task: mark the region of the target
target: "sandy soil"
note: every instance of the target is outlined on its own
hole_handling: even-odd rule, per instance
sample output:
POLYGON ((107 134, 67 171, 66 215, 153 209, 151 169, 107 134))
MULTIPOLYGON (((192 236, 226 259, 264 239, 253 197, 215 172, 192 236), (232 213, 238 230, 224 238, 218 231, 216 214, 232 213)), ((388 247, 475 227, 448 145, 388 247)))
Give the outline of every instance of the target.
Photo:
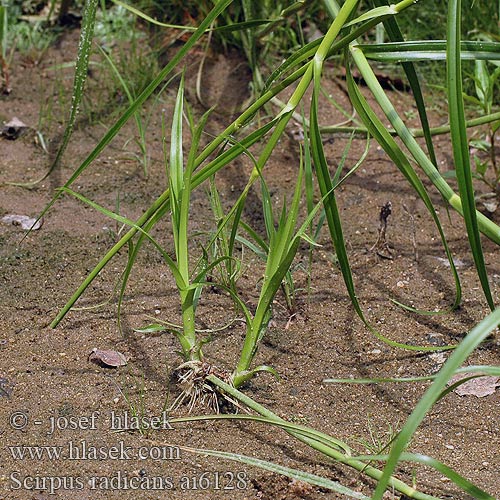
MULTIPOLYGON (((42 227, 24 239, 21 227, 0 223, 0 499, 45 499, 279 499, 334 499, 342 496, 253 468, 178 451, 177 444, 238 452, 318 474, 368 494, 374 484, 363 475, 332 463, 280 431, 259 425, 227 422, 181 424, 146 434, 113 431, 112 424, 142 409, 154 417, 180 392, 171 373, 181 362, 173 334, 146 334, 133 331, 157 319, 179 323, 179 302, 172 276, 153 246, 143 247, 127 288, 122 317, 123 334, 118 330, 115 287, 127 260, 125 251, 112 261, 55 331, 48 326, 64 303, 116 239, 117 224, 66 195, 45 216, 42 227), (111 369, 92 364, 87 358, 93 347, 119 350, 130 358, 127 366, 111 369), (9 446, 36 446, 42 456, 18 458, 9 446), (161 476, 163 489, 154 489, 145 479, 161 476), (63 456, 49 458, 45 447, 60 447, 63 456), (141 479, 145 489, 132 489, 141 479)), ((295 314, 291 317, 281 294, 276 299, 273 319, 255 360, 275 367, 281 379, 261 374, 245 389, 247 394, 288 420, 307 424, 348 443, 357 454, 368 451, 362 441, 387 442, 391 433, 399 429, 429 384, 335 385, 322 382, 327 378, 417 376, 435 373, 449 355, 403 351, 389 347, 366 330, 351 306, 325 229, 313 257, 310 288, 307 280, 308 248, 301 248, 293 269, 297 289, 295 314)), ((391 298, 423 309, 445 308, 453 302, 454 286, 435 227, 422 204, 382 151, 372 145, 368 160, 339 191, 339 202, 358 294, 367 317, 380 332, 395 341, 418 345, 456 344, 487 312, 468 250, 463 224, 455 212, 448 217, 440 196, 431 189, 451 247, 459 263, 464 295, 460 309, 444 316, 421 316, 405 312, 390 302, 391 298), (377 239, 379 210, 389 200, 393 205, 387 235, 394 259, 382 259, 370 250, 377 239)), ((0 99, 0 118, 6 121, 16 116, 33 129, 16 140, 1 139, 0 182, 33 180, 44 173, 51 160, 37 143, 34 129, 41 129, 50 151, 54 153, 62 135, 70 97, 71 69, 50 69, 76 56, 76 33, 65 35, 37 67, 17 55, 12 72, 12 93, 0 99)), ((450 394, 438 403, 421 425, 409 449, 436 457, 496 497, 500 497, 499 392, 483 398, 450 394)), ((149 177, 135 159, 134 126, 131 122, 74 185, 74 189, 113 210, 120 199, 120 213, 135 220, 165 188, 165 170, 162 160, 160 119, 162 106, 169 112, 176 89, 173 84, 152 111, 148 131, 149 177)), ((100 92, 99 73, 89 78, 89 98, 61 167, 33 189, 4 185, 0 188, 0 217, 9 214, 37 215, 101 137, 117 96, 100 92), (89 117, 88 106, 105 101, 104 111, 89 117)), ((235 103, 246 99, 248 73, 231 60, 215 57, 205 66, 204 101, 220 103, 207 128, 212 134, 228 123, 235 103)), ((284 138, 265 170, 276 205, 291 190, 298 165, 298 145, 291 134, 284 138)), ((245 332, 239 321, 213 334, 204 351, 210 363, 232 370, 245 332)), ((218 289, 203 292, 197 315, 199 329, 213 330, 238 318, 230 299, 218 289)), ((468 499, 434 470, 403 464, 398 469, 398 477, 439 498, 468 499)), ((195 191, 192 208, 192 256, 196 256, 214 222, 204 188, 195 191)), ((225 207, 237 199, 251 166, 246 160, 237 160, 216 177, 225 207)), ((262 264, 247 251, 240 286, 243 300, 255 304, 262 264)), ((495 298, 499 302, 500 262, 496 246, 484 239, 484 250, 495 298)), ((498 332, 471 356, 470 364, 499 364, 498 332)), ((263 231, 259 190, 252 190, 243 218, 259 231, 263 231)), ((339 161, 347 139, 335 136, 324 144, 333 171, 339 161)), ((451 167, 447 138, 441 139, 437 153, 443 169, 451 167)), ((170 251, 169 221, 163 221, 154 232, 170 251)), ((365 143, 355 140, 346 161, 350 166, 360 157, 365 143)), ((323 106, 322 122, 328 124, 343 120, 331 107, 323 106)), ((345 106, 349 105, 330 74, 325 83, 345 106)), ((409 97, 400 92, 395 98, 411 112, 409 97)), ((193 91, 187 97, 199 113, 193 91)), ((183 406, 175 414, 186 414, 183 406)))

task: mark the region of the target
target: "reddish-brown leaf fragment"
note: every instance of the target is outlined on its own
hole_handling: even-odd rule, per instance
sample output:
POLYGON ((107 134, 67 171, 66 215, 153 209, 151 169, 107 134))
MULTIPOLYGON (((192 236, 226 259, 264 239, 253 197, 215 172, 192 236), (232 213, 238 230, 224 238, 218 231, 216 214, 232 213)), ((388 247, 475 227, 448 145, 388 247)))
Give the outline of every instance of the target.
MULTIPOLYGON (((485 397, 495 393, 496 389, 500 386, 500 377, 494 376, 480 376, 467 381, 455 388, 453 391, 459 395, 464 396, 472 395, 478 397, 485 397)), ((449 380, 449 385, 451 385, 466 377, 470 376, 472 374, 457 374, 449 380)))
POLYGON ((123 354, 117 351, 111 350, 101 350, 94 347, 88 357, 88 360, 95 363, 105 367, 115 367, 124 366, 128 363, 128 358, 123 354))

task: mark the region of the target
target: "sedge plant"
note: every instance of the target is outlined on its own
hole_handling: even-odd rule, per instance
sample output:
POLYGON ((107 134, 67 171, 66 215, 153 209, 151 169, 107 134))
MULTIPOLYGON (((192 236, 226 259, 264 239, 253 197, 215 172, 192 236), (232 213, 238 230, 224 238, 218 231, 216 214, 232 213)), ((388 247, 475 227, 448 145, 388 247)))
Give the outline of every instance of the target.
MULTIPOLYGON (((331 57, 343 55, 350 98, 367 132, 379 143, 424 204, 439 232, 455 283, 456 292, 450 310, 461 304, 461 290, 457 271, 435 208, 421 176, 428 179, 451 207, 463 216, 476 268, 488 306, 493 310, 495 306, 482 251, 480 232, 496 244, 500 245, 500 227, 476 211, 468 149, 467 130, 462 97, 462 59, 499 60, 499 43, 461 42, 460 1, 450 0, 446 41, 405 42, 396 20, 402 11, 420 6, 413 0, 403 0, 391 6, 382 0, 372 0, 370 9, 358 14, 358 0, 346 0, 341 6, 329 4, 334 17, 324 36, 303 46, 270 74, 260 95, 224 130, 198 151, 203 122, 195 127, 192 119, 193 140, 185 168, 182 153, 182 99, 178 93, 172 132, 168 187, 135 222, 122 219, 130 228, 93 269, 52 322, 53 328, 59 323, 100 272, 121 249, 128 246, 129 257, 122 287, 123 291, 140 248, 157 222, 171 212, 175 259, 159 247, 173 275, 180 295, 183 321, 182 331, 176 332, 185 362, 203 368, 202 347, 195 328, 196 299, 205 283, 208 268, 219 263, 207 263, 193 272, 187 252, 190 193, 258 143, 255 167, 239 200, 225 219, 226 223, 234 216, 229 242, 234 242, 244 201, 249 188, 260 178, 265 178, 265 167, 291 119, 304 103, 307 90, 312 90, 309 117, 310 152, 329 231, 346 287, 356 313, 376 337, 392 347, 416 350, 440 350, 444 347, 417 346, 398 343, 378 333, 366 319, 357 295, 338 208, 336 188, 323 147, 319 110, 325 64, 331 57), (414 63, 427 58, 446 61, 449 104, 449 126, 459 190, 456 194, 437 168, 432 132, 414 63), (411 86, 419 114, 425 147, 421 146, 378 81, 370 64, 369 59, 400 62, 411 86), (291 95, 280 112, 255 123, 254 119, 264 106, 285 89, 290 89, 291 95), (391 132, 383 126, 378 109, 370 105, 350 71, 351 64, 357 67, 374 99, 392 126, 391 132), (356 42, 383 21, 390 43, 379 45, 363 45, 356 42)), ((228 290, 245 315, 246 332, 239 359, 229 378, 209 369, 202 372, 202 389, 208 384, 250 408, 274 425, 288 427, 283 420, 238 390, 258 372, 270 368, 253 366, 255 355, 270 318, 273 300, 297 252, 300 240, 308 238, 314 210, 298 230, 298 211, 302 190, 302 166, 298 172, 292 202, 281 212, 275 229, 271 228, 274 215, 267 213, 269 238, 266 266, 257 305, 253 314, 234 291, 228 290)), ((492 498, 445 466, 426 457, 406 453, 406 447, 419 423, 442 395, 446 383, 460 364, 500 322, 500 313, 496 309, 457 346, 445 346, 455 350, 394 441, 389 456, 353 457, 339 441, 295 427, 286 431, 320 452, 377 480, 378 484, 372 498, 379 500, 385 489, 391 486, 411 498, 427 499, 436 498, 401 483, 393 474, 399 460, 411 460, 433 466, 477 498, 492 498), (384 471, 366 464, 375 460, 385 463, 384 471)), ((229 8, 232 0, 220 0, 211 10, 177 53, 130 105, 78 167, 49 206, 78 179, 166 78, 179 68, 189 51, 210 29, 216 19, 229 8)), ((79 58, 76 71, 85 71, 88 58, 84 51, 79 58)), ((483 121, 497 120, 492 112, 483 121)), ((231 29, 249 29, 247 24, 231 29)), ((432 310, 413 312, 435 314, 432 310)), ((231 251, 222 258, 232 259, 231 251)), ((90 8, 87 16, 96 15, 90 8)))
MULTIPOLYGON (((205 147, 200 154, 192 159, 190 189, 196 188, 258 141, 267 140, 256 162, 256 168, 260 175, 291 117, 301 102, 308 88, 313 85, 313 98, 311 104, 311 137, 312 155, 325 208, 326 217, 339 262, 349 294, 357 312, 367 325, 356 295, 342 232, 341 221, 335 199, 334 187, 322 147, 321 134, 317 113, 323 66, 328 57, 346 48, 363 33, 382 21, 386 23, 387 31, 392 38, 402 39, 392 18, 415 3, 405 0, 393 6, 380 5, 351 21, 358 3, 353 0, 345 2, 324 38, 310 43, 291 57, 271 75, 262 95, 228 127, 205 147), (279 92, 298 80, 298 84, 282 111, 268 122, 242 139, 234 143, 215 158, 201 167, 206 160, 235 133, 244 127, 261 108, 279 92), (337 40, 342 29, 344 34, 337 40)), ((418 100, 419 109, 430 157, 424 153, 383 92, 366 60, 366 56, 387 56, 387 47, 363 47, 352 43, 349 53, 382 107, 392 121, 393 127, 423 170, 452 207, 465 215, 477 265, 490 308, 492 304, 478 244, 478 230, 482 232, 495 242, 500 243, 500 228, 480 214, 476 214, 473 203, 469 202, 470 189, 461 181, 461 197, 455 194, 434 166, 432 142, 417 80, 411 61, 423 55, 414 46, 399 42, 393 45, 401 59, 401 51, 407 50, 411 57, 403 58, 405 67, 418 100)), ((81 175, 118 132, 125 122, 133 115, 164 79, 177 65, 215 19, 231 2, 227 0, 218 4, 205 19, 178 53, 134 101, 65 184, 65 190, 81 175)), ((349 77, 351 97, 370 132, 381 144, 423 200, 439 228, 439 222, 425 189, 406 156, 390 136, 384 133, 376 116, 349 77)), ((55 327, 110 259, 139 232, 139 240, 169 210, 173 197, 172 189, 167 189, 107 254, 84 281, 53 322, 55 327)), ((254 329, 246 338, 251 339, 244 349, 246 361, 240 362, 235 380, 241 381, 240 375, 248 370, 248 359, 261 332, 254 329)), ((444 55, 450 59, 463 56, 456 46, 445 54, 443 43, 431 44, 433 57, 444 55)), ((494 57, 496 45, 492 43, 480 52, 473 45, 464 55, 482 58, 494 57)), ((460 302, 460 292, 456 271, 442 231, 440 233, 458 286, 454 307, 460 302)), ((184 353, 193 348, 192 328, 188 327, 183 343, 184 353)), ((82 74, 89 56, 82 51, 76 73, 82 74)), ((414 349, 421 348, 396 343, 379 336, 383 340, 393 346, 414 349)), ((266 324, 264 310, 259 310, 257 325, 266 324)), ((141 243, 137 243, 130 261, 132 265, 141 243)), ((454 122, 461 111, 459 107, 450 115, 454 122)), ((95 16, 95 11, 88 7, 87 17, 95 16)), ((63 142, 58 158, 62 155, 67 140, 63 142)), ((465 123, 463 119, 458 130, 463 130, 465 123)), ((418 45, 418 49, 423 50, 427 45, 418 45)), ((186 298, 193 290, 185 290, 186 298)), ((457 70, 451 70, 449 74, 456 74, 457 70)), ((86 24, 92 25, 91 18, 86 24)), ((254 176, 249 185, 258 177, 254 176)), ((87 31, 86 48, 89 36, 87 31)))
POLYGON ((394 475, 397 464, 401 461, 433 468, 472 498, 483 500, 494 500, 495 497, 474 484, 461 474, 434 458, 420 453, 412 453, 407 451, 413 436, 425 417, 440 400, 448 396, 454 388, 473 377, 488 375, 500 375, 500 366, 469 366, 460 368, 471 354, 500 323, 500 309, 496 309, 473 328, 459 345, 437 374, 409 379, 325 380, 324 383, 368 383, 393 382, 408 383, 424 380, 433 381, 400 430, 391 436, 390 449, 387 453, 377 452, 366 455, 355 456, 348 444, 310 427, 286 421, 234 388, 212 376, 207 377, 211 382, 225 391, 233 398, 255 412, 255 415, 217 415, 194 417, 183 417, 172 419, 171 423, 199 420, 239 420, 247 423, 262 422, 274 427, 280 428, 294 438, 309 445, 325 457, 353 468, 376 480, 378 485, 369 497, 352 490, 337 482, 303 471, 282 466, 276 463, 262 460, 232 452, 181 447, 186 451, 238 462, 257 467, 280 474, 337 492, 349 498, 356 498, 380 500, 387 488, 400 493, 407 497, 422 500, 438 500, 439 497, 419 491, 414 482, 411 486, 403 482, 394 475), (449 386, 449 381, 455 373, 466 373, 470 375, 449 386), (378 462, 385 464, 383 471, 372 464, 378 462))
POLYGON ((266 253, 266 263, 259 297, 254 315, 250 315, 248 308, 244 307, 247 329, 239 360, 232 377, 233 386, 239 387, 256 373, 269 368, 260 366, 251 370, 251 364, 261 340, 271 318, 273 301, 291 267, 302 238, 310 241, 306 233, 310 222, 315 213, 313 211, 305 223, 297 230, 296 228, 302 191, 303 168, 301 163, 293 197, 287 209, 286 199, 277 222, 273 214, 271 198, 265 182, 261 182, 264 210, 264 217, 269 240, 268 244, 262 243, 266 253))

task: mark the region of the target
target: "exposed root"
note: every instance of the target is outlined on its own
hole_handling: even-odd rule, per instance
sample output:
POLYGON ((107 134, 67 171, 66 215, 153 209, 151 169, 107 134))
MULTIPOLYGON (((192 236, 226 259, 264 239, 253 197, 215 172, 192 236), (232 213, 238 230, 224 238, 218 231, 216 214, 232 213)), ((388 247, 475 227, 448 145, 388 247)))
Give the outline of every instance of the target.
POLYGON ((210 375, 214 375, 232 386, 232 381, 229 372, 221 370, 210 364, 203 361, 189 361, 180 365, 174 370, 178 375, 179 382, 183 392, 175 399, 169 411, 177 409, 186 401, 188 408, 188 412, 191 413, 195 407, 200 407, 207 408, 211 411, 218 414, 229 402, 232 412, 241 407, 238 403, 209 382, 205 379, 210 375))

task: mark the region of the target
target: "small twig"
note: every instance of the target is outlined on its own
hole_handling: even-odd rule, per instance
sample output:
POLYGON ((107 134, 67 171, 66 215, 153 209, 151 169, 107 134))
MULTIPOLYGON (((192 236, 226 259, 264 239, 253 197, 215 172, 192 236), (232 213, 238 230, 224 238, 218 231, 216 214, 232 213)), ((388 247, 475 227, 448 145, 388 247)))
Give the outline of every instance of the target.
POLYGON ((388 221, 388 217, 392 214, 392 204, 389 200, 385 205, 381 207, 379 218, 380 222, 378 232, 378 237, 376 243, 372 246, 370 250, 372 253, 374 250, 379 257, 387 259, 392 260, 393 258, 392 252, 386 240, 386 234, 388 221))

